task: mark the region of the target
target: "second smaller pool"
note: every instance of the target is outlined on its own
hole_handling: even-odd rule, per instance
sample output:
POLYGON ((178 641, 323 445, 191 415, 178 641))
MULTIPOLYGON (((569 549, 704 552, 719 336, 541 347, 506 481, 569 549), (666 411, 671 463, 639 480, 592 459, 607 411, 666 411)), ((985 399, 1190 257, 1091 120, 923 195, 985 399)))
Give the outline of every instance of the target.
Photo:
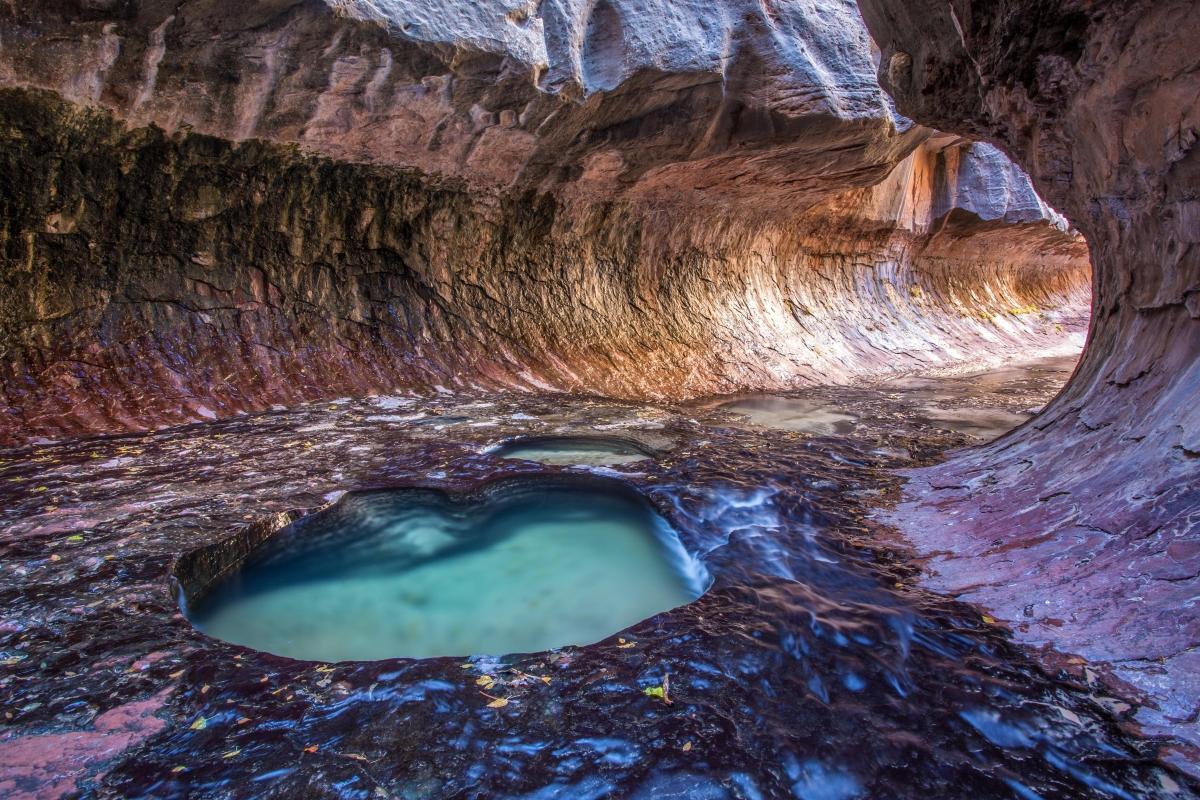
POLYGON ((605 437, 528 437, 505 443, 493 452, 502 458, 535 461, 546 465, 615 466, 645 460, 655 455, 648 449, 629 440, 605 437))

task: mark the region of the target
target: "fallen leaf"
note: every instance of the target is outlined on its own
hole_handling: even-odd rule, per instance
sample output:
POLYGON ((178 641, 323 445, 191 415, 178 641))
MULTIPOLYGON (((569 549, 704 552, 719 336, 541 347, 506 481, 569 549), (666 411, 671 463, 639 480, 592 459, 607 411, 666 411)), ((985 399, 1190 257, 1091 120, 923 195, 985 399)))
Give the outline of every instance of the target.
POLYGON ((172 773, 177 774, 186 771, 186 767, 182 766, 174 766, 171 771, 172 773))
POLYGON ((84 541, 84 537, 79 534, 75 534, 66 538, 68 542, 76 543, 84 541))
POLYGON ((201 716, 194 721, 190 726, 190 730, 204 730, 207 726, 207 721, 205 717, 201 716))
POLYGON ((990 616, 986 614, 982 616, 983 621, 987 624, 995 624, 996 620, 990 616))
POLYGON ((662 685, 658 686, 653 686, 643 689, 643 692, 646 696, 659 698, 667 705, 674 704, 670 697, 670 679, 668 674, 664 675, 662 685))
POLYGON ((509 704, 509 700, 506 698, 498 698, 493 700, 486 705, 490 708, 501 708, 505 707, 509 704))
POLYGON ((235 757, 241 752, 241 748, 236 748, 226 752, 222 754, 222 758, 227 759, 235 757))
POLYGON ((250 722, 252 720, 247 717, 242 717, 237 720, 236 725, 243 725, 250 722))
POLYGON ((689 752, 692 748, 693 744, 689 741, 683 745, 682 750, 684 752, 689 752))
POLYGON ((314 744, 304 748, 304 752, 309 753, 315 753, 319 750, 319 746, 314 744))
POLYGON ((628 641, 623 638, 618 638, 618 649, 625 649, 635 647, 637 643, 636 642, 628 641))

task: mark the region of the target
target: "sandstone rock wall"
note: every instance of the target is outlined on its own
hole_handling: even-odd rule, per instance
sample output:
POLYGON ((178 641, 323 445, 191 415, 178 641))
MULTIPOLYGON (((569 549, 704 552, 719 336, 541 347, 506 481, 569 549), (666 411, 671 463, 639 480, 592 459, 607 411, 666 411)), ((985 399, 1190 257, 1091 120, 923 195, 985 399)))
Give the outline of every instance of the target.
POLYGON ((992 175, 1015 202, 943 213, 976 187, 978 148, 946 141, 923 144, 885 184, 834 196, 784 223, 744 215, 675 212, 629 200, 601 203, 514 190, 490 191, 391 167, 337 163, 277 145, 128 128, 103 111, 82 109, 45 92, 8 90, 0 103, 0 157, 6 177, 0 212, 4 283, 0 303, 0 337, 4 350, 0 435, 8 444, 36 437, 131 429, 221 416, 307 400, 391 390, 552 390, 635 398, 672 399, 752 388, 778 388, 914 368, 996 359, 1021 349, 1069 346, 1087 297, 1088 267, 1082 245, 1072 234, 1029 214, 1016 171, 992 175))
POLYGON ((235 141, 251 138, 290 142, 341 160, 400 165, 469 179, 474 185, 548 189, 570 184, 574 193, 607 199, 614 195, 718 205, 752 200, 761 211, 790 212, 828 193, 877 182, 927 133, 895 118, 875 78, 870 41, 852 0, 763 4, 753 0, 580 0, 477 2, 473 0, 260 0, 248 4, 216 0, 17 0, 0 6, 0 84, 51 89, 80 104, 106 106, 125 119, 174 131, 185 127, 235 141))
MULTIPOLYGON (((1050 3, 1033 0, 992 3, 939 0, 861 0, 864 15, 882 50, 881 76, 903 111, 923 123, 991 141, 1007 150, 1032 175, 1038 190, 1088 237, 1095 267, 1093 326, 1081 367, 1065 392, 1033 423, 995 444, 914 476, 910 501, 896 518, 922 547, 950 555, 937 563, 934 584, 991 607, 1026 638, 1111 663, 1116 675, 1147 694, 1154 705, 1139 717, 1154 731, 1180 734, 1199 746, 1200 644, 1200 466, 1200 251, 1200 49, 1200 15, 1191 0, 1050 3)), ((1179 760, 1194 769, 1200 749, 1179 760)))

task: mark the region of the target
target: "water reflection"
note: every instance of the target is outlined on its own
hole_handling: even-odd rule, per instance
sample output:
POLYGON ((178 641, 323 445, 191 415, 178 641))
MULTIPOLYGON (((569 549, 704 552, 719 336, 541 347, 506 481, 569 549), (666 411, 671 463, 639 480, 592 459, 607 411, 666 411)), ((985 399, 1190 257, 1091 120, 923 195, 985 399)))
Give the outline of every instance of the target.
POLYGON ((855 417, 841 411, 830 405, 816 401, 797 397, 766 395, 759 395, 740 398, 720 405, 720 409, 746 417, 755 425, 818 435, 850 434, 854 429, 855 417))

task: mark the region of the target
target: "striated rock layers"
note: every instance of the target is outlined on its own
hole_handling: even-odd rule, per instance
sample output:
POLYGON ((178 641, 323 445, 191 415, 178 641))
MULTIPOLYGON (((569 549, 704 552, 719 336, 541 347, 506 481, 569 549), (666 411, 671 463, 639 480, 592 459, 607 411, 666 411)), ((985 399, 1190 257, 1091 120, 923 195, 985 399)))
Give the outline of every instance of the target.
POLYGON ((73 102, 107 107, 136 124, 155 123, 171 133, 185 127, 230 140, 253 138, 296 143, 339 160, 410 166, 427 173, 468 178, 474 184, 550 189, 569 183, 574 191, 607 200, 618 194, 663 202, 713 203, 722 207, 746 198, 787 214, 819 193, 874 183, 885 176, 923 134, 899 132, 874 73, 870 42, 853 1, 762 5, 755 0, 499 0, 269 0, 238 4, 214 0, 63 0, 52 3, 14 2, 0 9, 0 84, 52 89, 73 102))
POLYGON ((1146 694, 1153 705, 1138 716, 1153 731, 1183 735, 1197 747, 1177 757, 1184 767, 1200 764, 1200 614, 1200 333, 1200 80, 1200 17, 1192 0, 985 3, 960 0, 862 0, 864 15, 883 51, 881 75, 904 111, 922 122, 1003 145, 1030 172, 1038 189, 1088 237, 1095 267, 1093 326, 1082 363, 1066 391, 1032 424, 990 446, 968 452, 936 469, 917 472, 897 521, 926 550, 940 552, 933 584, 994 609, 1030 642, 1047 642, 1111 666, 1114 674, 1146 694))
POLYGON ((872 46, 853 3, 649 2, 260 2, 81 0, 0 5, 0 132, 3 287, 0 291, 0 442, 120 430, 237 414, 277 404, 394 389, 552 390, 661 400, 753 388, 775 388, 1071 346, 1084 322, 1089 279, 1086 247, 996 148, 935 134, 896 115, 874 77, 872 46))
POLYGON ((818 203, 788 223, 651 210, 627 203, 568 203, 545 194, 485 192, 391 168, 334 163, 259 142, 236 145, 197 135, 170 138, 153 129, 127 130, 101 112, 80 110, 48 95, 9 91, 0 101, 0 155, 8 189, 1 209, 4 247, 2 433, 5 439, 124 429, 261 409, 272 404, 407 388, 558 390, 636 398, 676 398, 754 387, 775 387, 1001 356, 1025 347, 1069 344, 1073 322, 1054 309, 1086 304, 1087 261, 1077 240, 1046 222, 1018 193, 1006 207, 948 210, 960 179, 1005 178, 988 165, 995 153, 978 148, 920 149, 885 184, 818 203))

